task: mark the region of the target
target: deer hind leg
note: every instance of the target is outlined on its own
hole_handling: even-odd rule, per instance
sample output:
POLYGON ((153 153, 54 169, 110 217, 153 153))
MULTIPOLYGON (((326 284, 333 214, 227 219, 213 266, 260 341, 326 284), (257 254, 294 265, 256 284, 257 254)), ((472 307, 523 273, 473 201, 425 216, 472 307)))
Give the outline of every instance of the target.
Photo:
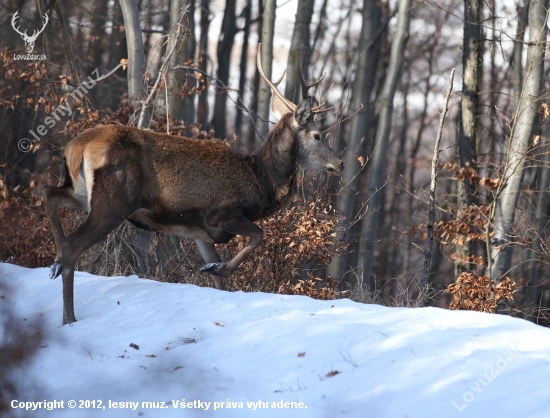
POLYGON ((59 208, 63 207, 88 210, 74 195, 74 190, 67 173, 67 179, 62 187, 45 186, 43 189, 43 196, 45 199, 46 212, 53 231, 56 248, 56 257, 50 271, 50 279, 55 279, 62 273, 62 243, 65 237, 61 224, 59 214, 59 208))
POLYGON ((207 221, 210 226, 219 228, 232 234, 246 236, 250 238, 246 246, 232 259, 227 263, 216 262, 205 265, 199 271, 223 277, 227 277, 231 275, 242 262, 261 244, 263 237, 263 230, 243 215, 239 214, 225 220, 217 220, 215 216, 207 218, 207 221))
POLYGON ((122 223, 125 217, 112 214, 108 214, 96 213, 92 207, 86 220, 71 234, 62 241, 62 263, 63 267, 62 271, 63 289, 63 325, 75 322, 73 293, 74 283, 74 274, 76 263, 82 254, 122 223))
MULTIPOLYGON (((195 243, 202 257, 207 264, 207 265, 218 264, 220 263, 220 259, 215 247, 213 243, 206 242, 201 240, 195 239, 195 243)), ((211 274, 210 276, 213 281, 216 288, 220 290, 224 290, 224 286, 223 277, 211 274)))
POLYGON ((129 197, 124 195, 122 185, 111 182, 109 183, 104 179, 100 170, 96 170, 94 174, 95 178, 89 212, 85 221, 71 234, 61 242, 62 253, 63 305, 63 324, 71 323, 76 321, 74 313, 74 298, 73 294, 75 265, 82 253, 98 242, 119 225, 136 210, 136 205, 129 197), (105 184, 109 184, 109 190, 105 184))

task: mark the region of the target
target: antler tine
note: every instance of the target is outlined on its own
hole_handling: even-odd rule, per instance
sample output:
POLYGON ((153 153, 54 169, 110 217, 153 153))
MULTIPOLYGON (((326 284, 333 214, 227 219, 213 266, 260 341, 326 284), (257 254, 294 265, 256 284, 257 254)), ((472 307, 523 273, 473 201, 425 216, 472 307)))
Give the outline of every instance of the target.
POLYGON ((310 84, 306 81, 303 72, 303 61, 305 54, 305 46, 302 46, 300 55, 299 70, 299 75, 301 83, 302 89, 302 98, 305 99, 308 97, 309 89, 315 86, 321 82, 325 77, 326 73, 320 77, 314 82, 310 84))
MULTIPOLYGON (((16 11, 12 18, 12 21, 11 21, 13 29, 18 33, 21 35, 25 35, 23 33, 19 31, 19 26, 15 27, 17 23, 18 22, 16 22, 19 16, 18 17, 18 13, 20 12, 16 11)), ((25 33, 26 35, 26 30, 25 33)))
POLYGON ((277 87, 278 87, 278 86, 281 82, 283 79, 286 72, 286 69, 285 69, 277 82, 273 82, 273 85, 277 87))
POLYGON ((282 80, 285 74, 286 70, 283 73, 279 79, 276 83, 274 83, 268 79, 263 70, 261 63, 261 44, 259 42, 257 52, 257 67, 260 74, 264 80, 270 87, 273 93, 290 109, 294 110, 296 109, 296 105, 284 97, 284 95, 279 91, 277 87, 282 80))
POLYGON ((35 38, 36 37, 41 33, 43 32, 46 26, 49 21, 49 18, 47 14, 45 14, 44 19, 45 17, 45 22, 43 22, 43 27, 39 30, 34 30, 32 35, 31 38, 35 38))

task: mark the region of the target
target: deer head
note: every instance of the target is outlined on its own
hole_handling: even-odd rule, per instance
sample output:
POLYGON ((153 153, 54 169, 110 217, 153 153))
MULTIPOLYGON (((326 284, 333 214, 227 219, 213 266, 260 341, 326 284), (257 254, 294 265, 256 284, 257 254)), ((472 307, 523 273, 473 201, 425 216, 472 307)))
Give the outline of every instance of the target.
POLYGON ((322 133, 315 127, 315 116, 328 111, 333 108, 323 108, 324 102, 320 103, 313 95, 309 95, 309 90, 317 85, 324 79, 324 75, 311 84, 305 80, 302 69, 303 49, 299 67, 299 72, 302 88, 302 101, 297 105, 290 101, 277 89, 284 76, 285 71, 277 82, 272 82, 266 75, 261 65, 261 44, 259 44, 257 54, 257 65, 259 73, 271 89, 273 93, 271 105, 273 113, 279 118, 289 113, 293 113, 293 122, 296 138, 296 144, 297 162, 302 169, 313 169, 325 171, 332 175, 338 175, 342 172, 344 164, 333 151, 322 137, 322 133))
POLYGON ((27 35, 27 29, 24 33, 19 30, 19 26, 16 27, 16 22, 18 18, 18 12, 17 10, 13 17, 11 22, 14 30, 19 34, 20 34, 25 43, 25 48, 27 53, 32 53, 34 49, 35 42, 39 34, 43 32, 49 20, 47 13, 44 16, 45 21, 43 23, 43 27, 39 30, 34 30, 31 36, 27 35))

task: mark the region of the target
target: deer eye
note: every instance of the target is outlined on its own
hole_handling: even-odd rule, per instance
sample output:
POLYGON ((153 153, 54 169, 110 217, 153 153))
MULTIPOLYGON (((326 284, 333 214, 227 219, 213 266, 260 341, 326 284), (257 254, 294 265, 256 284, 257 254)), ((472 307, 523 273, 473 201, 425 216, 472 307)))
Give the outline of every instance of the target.
POLYGON ((320 134, 314 134, 314 139, 318 141, 322 138, 321 137, 320 134))

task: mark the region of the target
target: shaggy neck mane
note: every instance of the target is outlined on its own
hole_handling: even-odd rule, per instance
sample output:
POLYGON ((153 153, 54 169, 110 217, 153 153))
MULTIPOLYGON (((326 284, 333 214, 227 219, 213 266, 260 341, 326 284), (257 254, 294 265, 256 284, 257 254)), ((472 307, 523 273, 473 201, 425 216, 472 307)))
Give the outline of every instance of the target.
POLYGON ((287 183, 289 178, 294 176, 297 172, 296 151, 296 134, 293 126, 293 113, 287 113, 281 117, 280 121, 276 125, 269 133, 266 139, 258 150, 252 154, 254 157, 258 158, 265 169, 276 183, 282 181, 287 183))
POLYGON ((298 169, 296 143, 296 132, 293 126, 294 119, 292 112, 283 116, 267 137, 259 149, 247 158, 259 184, 263 201, 261 213, 261 217, 267 216, 277 210, 284 205, 292 194, 298 169))

